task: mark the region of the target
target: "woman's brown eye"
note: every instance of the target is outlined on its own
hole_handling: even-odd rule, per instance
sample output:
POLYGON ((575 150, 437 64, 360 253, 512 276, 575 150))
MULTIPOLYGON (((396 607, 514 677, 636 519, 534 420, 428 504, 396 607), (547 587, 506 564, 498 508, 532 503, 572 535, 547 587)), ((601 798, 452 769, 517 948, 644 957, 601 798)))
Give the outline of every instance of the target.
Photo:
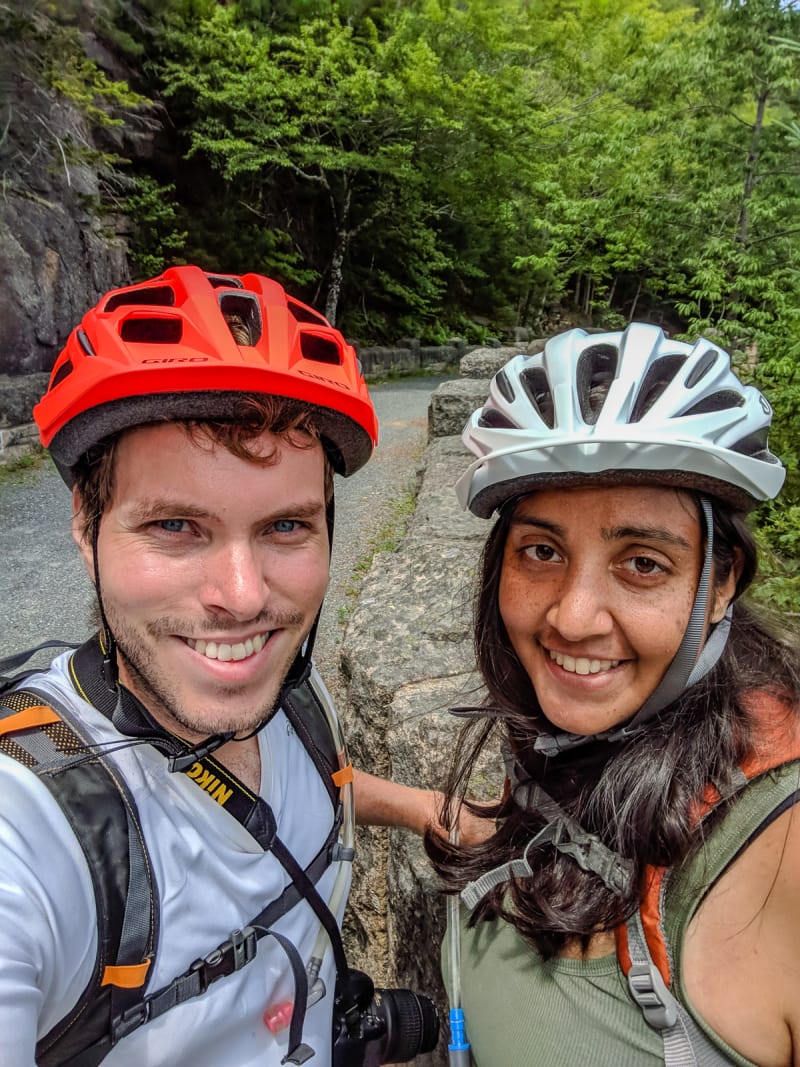
POLYGON ((633 561, 638 571, 643 574, 651 574, 660 566, 652 559, 645 557, 635 557, 633 561))
POLYGON ((526 552, 538 561, 547 562, 552 561, 556 556, 556 552, 551 546, 544 544, 536 544, 527 547, 526 552))

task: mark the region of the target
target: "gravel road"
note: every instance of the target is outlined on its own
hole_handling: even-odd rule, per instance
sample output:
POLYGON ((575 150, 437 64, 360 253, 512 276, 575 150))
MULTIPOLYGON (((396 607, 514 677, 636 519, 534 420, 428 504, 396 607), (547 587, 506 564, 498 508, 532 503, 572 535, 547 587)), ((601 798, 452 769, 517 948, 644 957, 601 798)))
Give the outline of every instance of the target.
MULTIPOLYGON (((82 641, 88 632, 92 592, 69 533, 70 515, 69 493, 52 467, 28 478, 23 485, 7 484, 0 489, 0 602, 3 608, 3 621, 0 627, 0 656, 23 650, 50 636, 72 641, 82 641)), ((370 540, 393 514, 392 504, 411 485, 427 438, 427 410, 430 393, 442 378, 404 379, 370 388, 380 422, 380 444, 372 460, 350 479, 336 478, 336 524, 331 581, 318 634, 315 659, 324 677, 335 681, 336 652, 342 633, 338 610, 347 600, 345 592, 357 563, 369 549, 370 540)))

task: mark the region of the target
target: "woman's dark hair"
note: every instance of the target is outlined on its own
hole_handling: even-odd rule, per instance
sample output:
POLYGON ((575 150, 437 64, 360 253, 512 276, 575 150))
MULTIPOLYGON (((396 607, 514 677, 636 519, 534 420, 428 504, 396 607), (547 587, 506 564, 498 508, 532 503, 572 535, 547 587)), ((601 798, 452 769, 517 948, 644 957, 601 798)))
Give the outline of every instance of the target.
MULTIPOLYGON (((722 787, 731 782, 751 743, 751 721, 746 697, 756 691, 772 695, 794 718, 800 697, 800 664, 795 641, 778 637, 742 602, 736 603, 726 649, 714 669, 662 712, 642 733, 623 743, 593 742, 549 760, 533 750, 537 734, 548 728, 527 673, 516 656, 499 613, 498 590, 505 545, 516 501, 503 508, 484 548, 475 599, 474 634, 477 661, 486 686, 485 716, 467 724, 460 735, 445 795, 443 825, 450 825, 475 763, 487 744, 501 742, 512 752, 517 764, 585 829, 634 866, 628 891, 620 895, 608 888, 597 874, 582 870, 575 861, 546 843, 526 850, 533 875, 503 883, 485 896, 472 914, 470 923, 501 916, 547 959, 575 940, 586 944, 596 931, 613 929, 637 909, 646 866, 672 866, 699 849, 709 823, 698 829, 690 810, 710 782, 722 787)), ((522 854, 531 839, 548 821, 541 813, 520 809, 508 795, 488 809, 470 808, 496 820, 495 834, 477 845, 458 847, 430 832, 425 847, 448 892, 456 892, 481 875, 522 854)), ((736 561, 740 569, 734 597, 742 596, 757 571, 757 549, 742 514, 714 499, 714 581, 724 583, 736 561)))

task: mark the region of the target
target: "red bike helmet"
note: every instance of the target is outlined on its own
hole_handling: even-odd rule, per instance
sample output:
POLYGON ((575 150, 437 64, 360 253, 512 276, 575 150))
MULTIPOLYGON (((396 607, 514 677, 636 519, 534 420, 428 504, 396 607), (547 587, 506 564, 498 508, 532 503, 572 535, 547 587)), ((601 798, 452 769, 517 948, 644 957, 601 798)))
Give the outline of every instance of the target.
POLYGON ((315 407, 315 419, 334 470, 347 477, 365 464, 378 440, 377 420, 354 350, 320 313, 287 295, 281 284, 260 275, 226 276, 207 273, 195 266, 172 267, 157 278, 108 293, 83 318, 54 364, 47 391, 33 411, 42 439, 67 484, 73 483, 71 468, 87 450, 109 435, 133 426, 165 420, 238 418, 242 394, 267 394, 304 402, 315 407), (230 321, 243 325, 249 344, 240 343, 230 321))

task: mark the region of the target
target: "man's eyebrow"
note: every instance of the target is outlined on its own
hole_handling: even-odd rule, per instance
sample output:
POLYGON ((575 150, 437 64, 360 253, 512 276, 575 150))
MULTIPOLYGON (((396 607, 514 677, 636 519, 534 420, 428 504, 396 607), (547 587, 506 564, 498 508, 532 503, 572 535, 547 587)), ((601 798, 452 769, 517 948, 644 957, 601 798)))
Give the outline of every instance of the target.
POLYGON ((688 549, 692 547, 685 538, 665 528, 653 526, 638 527, 634 526, 620 526, 609 529, 601 529, 601 536, 608 541, 626 539, 631 539, 647 541, 653 540, 688 549))
MULTIPOLYGON (((132 505, 129 513, 132 520, 140 522, 156 521, 163 518, 211 519, 215 517, 213 511, 195 504, 183 502, 178 498, 150 498, 132 505)), ((324 503, 318 500, 306 500, 276 505, 265 512, 260 521, 267 522, 280 518, 293 518, 304 519, 316 517, 324 511, 324 503)))
POLYGON ((155 520, 161 518, 178 516, 188 518, 204 518, 210 515, 209 509, 182 502, 177 498, 150 498, 134 503, 130 509, 130 516, 133 520, 143 522, 155 520))

